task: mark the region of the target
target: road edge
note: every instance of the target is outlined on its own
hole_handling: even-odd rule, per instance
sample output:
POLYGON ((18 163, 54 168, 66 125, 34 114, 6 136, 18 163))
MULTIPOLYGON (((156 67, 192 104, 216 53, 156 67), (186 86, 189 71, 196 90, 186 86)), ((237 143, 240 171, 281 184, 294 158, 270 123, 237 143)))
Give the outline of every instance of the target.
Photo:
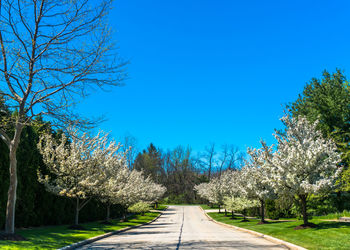
POLYGON ((126 227, 115 231, 100 235, 94 237, 78 242, 72 244, 61 248, 58 248, 58 250, 68 250, 75 249, 82 246, 89 244, 94 242, 108 237, 113 235, 117 234, 133 229, 146 225, 150 224, 157 220, 167 208, 165 210, 161 211, 159 211, 160 213, 157 217, 150 221, 139 225, 126 227))
POLYGON ((248 233, 249 233, 256 236, 261 237, 274 243, 280 244, 288 248, 288 249, 297 250, 307 250, 307 249, 289 242, 283 240, 267 235, 251 230, 239 227, 232 225, 227 224, 217 221, 208 215, 205 211, 201 206, 199 206, 200 208, 208 219, 213 222, 220 225, 231 228, 248 233))

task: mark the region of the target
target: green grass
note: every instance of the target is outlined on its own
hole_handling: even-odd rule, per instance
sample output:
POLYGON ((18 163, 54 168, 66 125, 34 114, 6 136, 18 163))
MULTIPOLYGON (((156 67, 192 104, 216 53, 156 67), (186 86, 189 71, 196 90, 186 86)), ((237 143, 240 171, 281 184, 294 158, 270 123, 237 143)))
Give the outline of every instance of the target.
POLYGON ((344 210, 343 212, 339 213, 334 213, 322 216, 314 216, 315 220, 316 218, 319 219, 339 219, 341 217, 350 217, 350 211, 346 211, 344 210))
POLYGON ((209 206, 206 204, 202 204, 199 206, 203 207, 201 208, 205 210, 212 209, 218 209, 219 208, 218 205, 215 205, 209 206))
POLYGON ((158 204, 158 208, 154 209, 157 210, 162 211, 166 209, 168 206, 163 204, 158 204))
POLYGON ((297 230, 294 230, 295 227, 302 224, 301 220, 282 222, 284 221, 275 221, 267 224, 257 225, 258 220, 250 219, 250 222, 239 222, 243 218, 238 218, 233 220, 229 217, 225 217, 223 213, 207 213, 215 220, 225 223, 248 229, 268 235, 272 236, 309 249, 350 249, 350 223, 345 223, 333 221, 326 221, 314 218, 310 222, 317 224, 317 228, 297 230))
POLYGON ((63 226, 54 226, 31 229, 19 230, 15 232, 21 235, 29 241, 0 241, 0 249, 55 249, 99 235, 121 229, 129 226, 133 226, 148 222, 155 218, 160 213, 145 213, 145 216, 137 215, 130 217, 128 222, 111 221, 114 225, 106 225, 96 222, 82 224, 86 230, 75 230, 67 229, 67 225, 63 226))

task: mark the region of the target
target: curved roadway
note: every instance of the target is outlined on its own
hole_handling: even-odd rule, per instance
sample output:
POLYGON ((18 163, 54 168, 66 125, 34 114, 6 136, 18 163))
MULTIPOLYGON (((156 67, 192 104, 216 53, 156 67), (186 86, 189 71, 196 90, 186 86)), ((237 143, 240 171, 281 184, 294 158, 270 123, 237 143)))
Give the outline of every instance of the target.
POLYGON ((204 215, 202 210, 197 206, 170 206, 162 215, 158 220, 150 224, 118 234, 112 236, 92 243, 84 246, 78 249, 286 249, 285 247, 276 244, 259 237, 233 229, 219 225, 211 221, 204 215))

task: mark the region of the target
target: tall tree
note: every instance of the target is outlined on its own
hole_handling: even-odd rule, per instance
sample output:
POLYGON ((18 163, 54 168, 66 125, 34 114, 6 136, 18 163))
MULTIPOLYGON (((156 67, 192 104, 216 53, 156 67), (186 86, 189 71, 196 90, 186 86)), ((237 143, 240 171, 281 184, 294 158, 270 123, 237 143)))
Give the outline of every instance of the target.
POLYGON ((70 108, 76 103, 79 98, 86 96, 93 87, 104 88, 108 86, 116 86, 120 84, 123 77, 123 63, 118 62, 106 18, 111 5, 111 0, 103 0, 96 2, 88 0, 65 1, 59 0, 31 0, 23 1, 1 0, 0 5, 0 65, 0 72, 2 76, 0 80, 0 97, 5 100, 7 106, 16 111, 14 115, 7 119, 1 121, 0 136, 9 149, 10 170, 10 181, 6 214, 5 233, 14 234, 17 181, 17 159, 16 155, 22 132, 24 126, 30 123, 34 117, 41 115, 48 115, 58 122, 72 123, 87 126, 92 124, 90 120, 84 119, 73 113, 70 108), (8 133, 4 124, 14 127, 14 132, 8 133))
POLYGON ((138 154, 135 160, 134 165, 134 169, 141 171, 141 169, 146 176, 150 176, 158 183, 162 183, 162 180, 164 176, 164 173, 162 167, 162 155, 160 150, 158 149, 151 143, 148 147, 147 150, 145 150, 141 153, 138 154))

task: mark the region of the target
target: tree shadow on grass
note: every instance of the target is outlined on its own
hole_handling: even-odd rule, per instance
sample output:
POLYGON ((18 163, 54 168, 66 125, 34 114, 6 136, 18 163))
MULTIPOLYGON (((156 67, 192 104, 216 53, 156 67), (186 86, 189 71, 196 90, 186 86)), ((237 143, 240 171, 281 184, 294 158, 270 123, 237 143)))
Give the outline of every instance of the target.
POLYGON ((321 222, 318 222, 316 225, 318 226, 314 229, 319 230, 325 229, 340 228, 349 228, 350 230, 350 223, 333 221, 325 221, 321 222))

